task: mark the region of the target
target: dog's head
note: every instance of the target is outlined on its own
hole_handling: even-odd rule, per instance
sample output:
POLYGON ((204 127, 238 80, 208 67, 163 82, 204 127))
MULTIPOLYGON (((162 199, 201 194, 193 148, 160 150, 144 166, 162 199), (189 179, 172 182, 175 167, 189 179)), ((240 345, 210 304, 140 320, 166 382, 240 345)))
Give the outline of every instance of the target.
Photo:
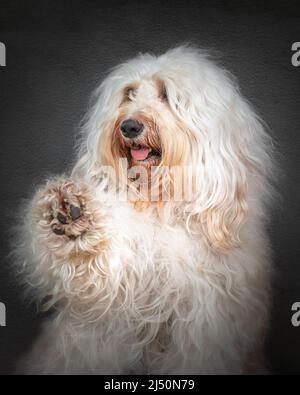
POLYGON ((151 167, 183 165, 188 162, 187 157, 191 148, 192 140, 192 134, 189 129, 172 108, 172 94, 168 90, 167 82, 158 72, 151 75, 147 75, 143 78, 129 79, 122 87, 117 100, 118 105, 108 122, 99 141, 99 151, 102 164, 117 166, 117 161, 122 158, 126 158, 129 166, 142 166, 149 170, 151 167))
POLYGON ((269 189, 266 180, 267 166, 270 162, 268 152, 268 138, 255 114, 240 94, 236 84, 226 71, 219 67, 204 52, 188 47, 178 47, 159 57, 148 55, 142 55, 119 66, 107 77, 95 93, 95 102, 91 109, 84 129, 86 137, 82 145, 80 153, 81 157, 75 169, 80 170, 91 176, 97 175, 102 165, 108 165, 118 170, 120 158, 126 159, 129 167, 138 166, 148 170, 154 166, 163 167, 181 167, 186 166, 192 169, 192 180, 197 179, 192 198, 182 200, 181 205, 190 226, 200 228, 209 245, 226 248, 239 243, 239 231, 248 209, 248 194, 249 186, 255 186, 257 193, 263 194, 269 189))
POLYGON ((112 154, 114 158, 126 158, 130 166, 144 166, 147 168, 165 163, 170 164, 179 160, 174 154, 167 153, 168 142, 174 149, 174 145, 171 141, 173 133, 179 129, 179 125, 172 113, 170 109, 165 85, 159 78, 153 77, 144 79, 128 85, 124 88, 122 102, 119 108, 117 119, 114 125, 112 138, 110 138, 112 154))

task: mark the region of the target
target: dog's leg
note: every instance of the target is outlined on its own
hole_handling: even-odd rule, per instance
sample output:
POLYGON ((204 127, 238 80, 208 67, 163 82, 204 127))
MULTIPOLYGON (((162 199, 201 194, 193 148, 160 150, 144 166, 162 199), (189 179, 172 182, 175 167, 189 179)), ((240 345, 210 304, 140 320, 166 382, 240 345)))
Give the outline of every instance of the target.
POLYGON ((56 371, 72 372, 77 370, 77 360, 83 371, 89 370, 83 366, 84 359, 79 352, 76 357, 72 354, 76 348, 76 340, 84 338, 80 332, 85 330, 83 324, 86 320, 89 328, 89 318, 85 318, 90 308, 93 312, 92 321, 99 316, 105 308, 107 277, 104 273, 108 266, 107 260, 101 257, 109 251, 112 229, 107 225, 108 209, 104 203, 97 200, 91 187, 79 182, 58 179, 51 181, 37 192, 29 207, 21 232, 20 249, 17 254, 22 268, 24 268, 24 281, 31 286, 36 298, 42 305, 44 309, 55 307, 57 313, 53 320, 56 324, 45 326, 42 336, 43 341, 38 341, 34 352, 29 355, 25 364, 27 371, 43 372, 56 371), (62 350, 67 341, 71 342, 72 338, 64 328, 70 329, 74 340, 74 345, 68 345, 72 353, 63 353, 59 362, 53 368, 52 359, 52 350, 62 350), (61 326, 62 319, 66 320, 68 325, 61 326), (92 309, 95 305, 99 308, 96 312, 92 309), (43 345, 51 343, 48 348, 43 345))

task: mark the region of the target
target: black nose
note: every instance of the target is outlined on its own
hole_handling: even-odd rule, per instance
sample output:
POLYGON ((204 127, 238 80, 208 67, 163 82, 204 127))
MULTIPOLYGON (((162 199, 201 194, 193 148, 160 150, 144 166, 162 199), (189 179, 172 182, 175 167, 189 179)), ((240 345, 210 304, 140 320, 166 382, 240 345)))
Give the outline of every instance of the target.
POLYGON ((141 134, 144 128, 144 125, 135 120, 131 119, 127 119, 129 120, 125 120, 121 125, 121 130, 123 135, 128 138, 134 138, 141 134))

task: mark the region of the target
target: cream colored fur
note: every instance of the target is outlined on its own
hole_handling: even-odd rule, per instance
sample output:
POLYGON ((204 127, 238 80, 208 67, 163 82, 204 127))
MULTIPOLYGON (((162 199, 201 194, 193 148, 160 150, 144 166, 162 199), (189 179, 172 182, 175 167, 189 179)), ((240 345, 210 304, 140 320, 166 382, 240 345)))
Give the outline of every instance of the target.
MULTIPOLYGON (((21 365, 21 371, 36 374, 105 374, 138 373, 189 374, 238 374, 264 371, 262 354, 264 333, 268 327, 271 267, 269 242, 266 233, 267 208, 272 194, 270 182, 273 172, 271 157, 271 141, 250 105, 243 98, 231 76, 213 62, 207 54, 192 47, 178 47, 161 56, 143 55, 116 67, 95 92, 94 101, 83 128, 78 160, 72 174, 50 180, 37 193, 28 206, 24 222, 19 228, 21 236, 15 254, 23 279, 43 309, 56 308, 53 318, 45 323, 43 333, 30 354, 21 365), (116 200, 112 192, 117 181, 104 177, 103 165, 116 167, 119 156, 117 146, 112 143, 118 120, 134 114, 150 119, 160 140, 162 151, 161 165, 191 166, 199 181, 192 199, 161 204, 149 203, 142 207, 127 201, 116 200), (81 206, 85 212, 81 220, 65 229, 65 235, 60 236, 52 232, 62 192, 75 205, 81 206), (124 89, 131 85, 136 86, 136 94, 127 104, 123 102, 124 89), (168 101, 159 99, 157 81, 164 84, 168 101)), ((120 176, 119 189, 127 190, 127 182, 120 176)))

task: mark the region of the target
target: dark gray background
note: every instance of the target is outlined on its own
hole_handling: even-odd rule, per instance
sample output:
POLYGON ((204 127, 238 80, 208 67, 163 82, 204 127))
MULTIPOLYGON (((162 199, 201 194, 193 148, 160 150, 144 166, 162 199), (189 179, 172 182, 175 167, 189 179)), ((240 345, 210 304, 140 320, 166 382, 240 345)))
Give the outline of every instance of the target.
POLYGON ((150 51, 159 53, 176 44, 189 41, 199 46, 215 49, 222 52, 224 65, 238 77, 243 93, 252 101, 271 129, 281 155, 281 163, 285 176, 281 181, 282 207, 274 213, 270 231, 275 253, 276 280, 274 285, 275 295, 272 328, 268 342, 268 355, 274 373, 300 373, 300 328, 291 327, 291 304, 300 300, 300 278, 298 229, 299 225, 298 195, 299 191, 298 175, 300 122, 299 107, 300 68, 291 66, 291 44, 300 40, 300 8, 297 1, 222 1, 114 1, 57 1, 49 0, 35 1, 0 0, 0 40, 7 45, 7 68, 0 68, 0 170, 1 182, 0 251, 1 255, 0 276, 0 301, 7 304, 7 328, 0 328, 0 373, 10 373, 18 356, 28 348, 36 335, 40 320, 22 299, 20 287, 16 284, 5 263, 5 257, 8 252, 8 230, 13 220, 13 214, 23 198, 29 195, 35 185, 47 174, 63 172, 72 162, 75 130, 86 109, 90 93, 108 68, 139 52, 150 51))

